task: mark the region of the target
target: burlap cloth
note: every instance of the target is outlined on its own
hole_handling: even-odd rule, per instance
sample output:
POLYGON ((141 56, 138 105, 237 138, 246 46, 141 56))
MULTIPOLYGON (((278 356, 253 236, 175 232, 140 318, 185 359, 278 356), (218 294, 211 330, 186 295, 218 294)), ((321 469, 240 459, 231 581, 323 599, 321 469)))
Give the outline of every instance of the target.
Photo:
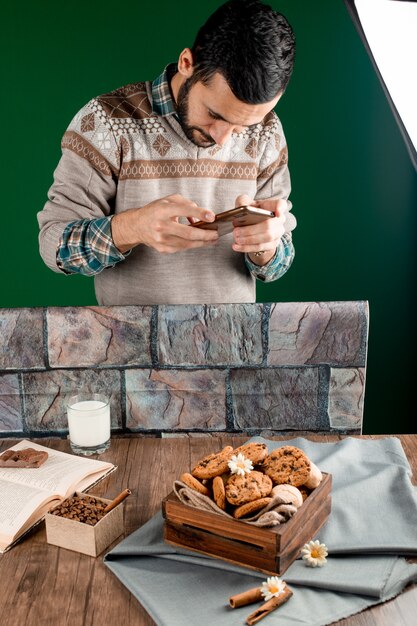
MULTIPOLYGON (((288 503, 280 496, 275 496, 269 504, 252 516, 238 520, 260 527, 270 527, 278 525, 286 521, 293 516, 297 509, 294 505, 288 503)), ((227 518, 235 520, 234 517, 218 507, 216 503, 208 497, 190 488, 181 481, 178 480, 173 483, 173 490, 181 502, 187 505, 203 510, 217 513, 227 518)))

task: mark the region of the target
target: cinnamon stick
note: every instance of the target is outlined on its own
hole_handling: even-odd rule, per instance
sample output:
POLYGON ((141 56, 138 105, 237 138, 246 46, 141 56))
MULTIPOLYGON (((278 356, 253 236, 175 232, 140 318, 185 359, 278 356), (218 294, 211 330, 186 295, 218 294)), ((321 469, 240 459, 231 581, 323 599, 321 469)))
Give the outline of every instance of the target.
POLYGON ((252 626, 262 619, 267 615, 289 600, 293 593, 286 585, 284 592, 268 601, 264 602, 264 604, 246 618, 246 623, 248 626, 252 626))
POLYGON ((232 608, 238 608, 262 600, 263 598, 260 587, 256 587, 230 597, 229 599, 229 603, 232 608))
POLYGON ((104 510, 104 514, 108 513, 109 512, 119 504, 127 497, 131 494, 131 490, 129 489, 125 489, 124 491, 119 494, 116 498, 107 505, 104 510))

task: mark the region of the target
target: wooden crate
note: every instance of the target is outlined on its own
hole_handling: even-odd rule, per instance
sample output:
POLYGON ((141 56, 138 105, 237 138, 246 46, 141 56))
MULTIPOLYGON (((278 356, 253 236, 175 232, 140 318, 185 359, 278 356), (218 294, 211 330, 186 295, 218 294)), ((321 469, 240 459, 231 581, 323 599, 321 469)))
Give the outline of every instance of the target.
POLYGON ((295 514, 286 523, 270 528, 262 528, 251 525, 239 520, 234 520, 213 512, 203 511, 180 502, 173 491, 162 501, 162 509, 165 520, 164 529, 164 539, 167 543, 267 573, 281 575, 299 555, 303 545, 315 537, 328 518, 331 508, 331 490, 332 476, 324 473, 322 483, 307 498, 295 514))

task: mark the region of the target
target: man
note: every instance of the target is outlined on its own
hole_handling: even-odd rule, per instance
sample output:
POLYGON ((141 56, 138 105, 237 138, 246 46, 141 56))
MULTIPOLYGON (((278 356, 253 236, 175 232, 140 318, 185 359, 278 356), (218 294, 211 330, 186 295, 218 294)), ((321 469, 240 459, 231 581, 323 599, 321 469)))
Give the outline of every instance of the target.
POLYGON ((96 298, 100 304, 227 303, 255 302, 256 280, 275 281, 289 268, 294 256, 291 233, 296 221, 288 211, 292 206, 287 201, 290 190, 286 144, 281 125, 273 110, 285 90, 292 72, 295 47, 293 32, 285 18, 257 0, 229 0, 212 15, 198 33, 193 47, 182 50, 177 65, 169 65, 157 80, 129 85, 92 100, 75 116, 62 140, 63 155, 58 165, 45 207, 38 215, 40 230, 40 250, 45 263, 56 272, 95 275, 96 298), (272 211, 276 216, 259 224, 235 228, 231 234, 219 237, 217 231, 194 228, 193 221, 214 221, 215 214, 245 203, 272 211))

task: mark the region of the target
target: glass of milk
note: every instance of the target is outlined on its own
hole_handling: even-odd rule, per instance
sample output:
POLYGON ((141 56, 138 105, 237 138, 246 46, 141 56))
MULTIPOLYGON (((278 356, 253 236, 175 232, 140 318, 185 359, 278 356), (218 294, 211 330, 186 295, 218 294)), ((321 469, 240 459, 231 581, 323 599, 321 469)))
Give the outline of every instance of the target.
POLYGON ((71 397, 67 404, 67 409, 69 433, 70 444, 72 449, 75 454, 89 455, 102 453, 108 449, 110 444, 110 400, 106 395, 91 393, 81 393, 71 397))

